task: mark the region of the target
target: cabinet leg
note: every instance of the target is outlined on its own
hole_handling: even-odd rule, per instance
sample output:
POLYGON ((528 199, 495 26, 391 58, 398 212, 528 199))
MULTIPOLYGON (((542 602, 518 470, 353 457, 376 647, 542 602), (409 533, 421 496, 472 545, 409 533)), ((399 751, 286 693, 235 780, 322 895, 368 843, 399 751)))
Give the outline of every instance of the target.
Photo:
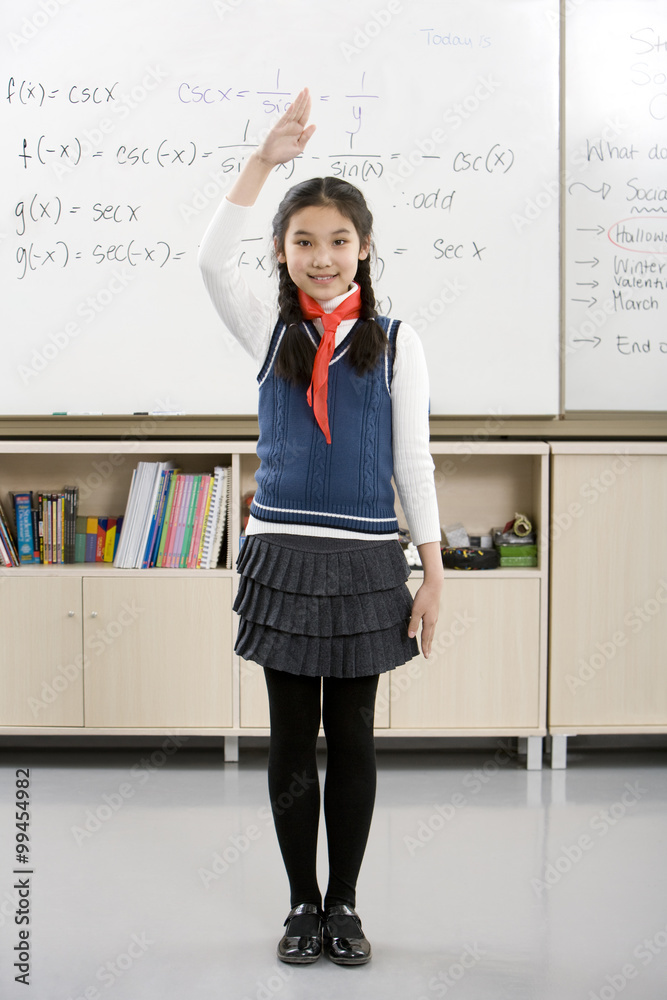
POLYGON ((551 769, 565 769, 567 765, 567 735, 551 735, 551 769))
POLYGON ((224 736, 224 758, 225 762, 238 762, 239 758, 238 737, 224 736))
POLYGON ((527 770, 542 770, 542 748, 543 742, 542 737, 536 736, 527 737, 527 761, 526 766, 527 770))

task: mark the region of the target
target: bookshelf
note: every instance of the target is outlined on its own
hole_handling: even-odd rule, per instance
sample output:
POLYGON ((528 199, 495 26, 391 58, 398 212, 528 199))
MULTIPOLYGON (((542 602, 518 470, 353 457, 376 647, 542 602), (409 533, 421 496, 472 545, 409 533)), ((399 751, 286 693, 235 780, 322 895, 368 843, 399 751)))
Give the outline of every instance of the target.
MULTIPOLYGON (((268 712, 262 669, 233 655, 235 570, 117 569, 109 564, 27 565, 1 571, 0 735, 181 733, 225 736, 226 759, 235 759, 241 735, 268 735, 268 712)), ((377 731, 388 736, 517 736, 527 739, 529 768, 541 766, 541 740, 546 733, 546 651, 548 591, 549 446, 542 441, 497 441, 487 433, 469 440, 432 441, 442 524, 462 521, 471 533, 502 525, 518 511, 530 517, 540 537, 538 566, 469 573, 446 570, 439 630, 433 655, 426 662, 420 657, 381 678, 378 696, 377 731)), ((9 490, 59 490, 66 482, 80 485, 79 514, 124 512, 133 469, 139 461, 171 461, 185 472, 204 472, 219 464, 231 467, 230 536, 233 566, 238 552, 243 495, 254 488, 255 440, 132 438, 0 440, 0 500, 9 512, 9 490)), ((413 571, 409 585, 416 590, 421 574, 413 571)))

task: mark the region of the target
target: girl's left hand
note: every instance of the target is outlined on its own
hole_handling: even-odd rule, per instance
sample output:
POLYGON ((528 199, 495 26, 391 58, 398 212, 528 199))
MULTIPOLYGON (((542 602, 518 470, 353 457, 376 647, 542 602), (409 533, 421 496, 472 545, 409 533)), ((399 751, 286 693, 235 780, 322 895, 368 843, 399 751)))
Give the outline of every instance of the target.
POLYGON ((416 593, 413 603, 411 616, 408 628, 408 633, 411 638, 416 636, 421 622, 422 627, 421 638, 421 651, 426 659, 430 655, 436 624, 438 619, 442 586, 441 582, 431 583, 425 581, 416 593))

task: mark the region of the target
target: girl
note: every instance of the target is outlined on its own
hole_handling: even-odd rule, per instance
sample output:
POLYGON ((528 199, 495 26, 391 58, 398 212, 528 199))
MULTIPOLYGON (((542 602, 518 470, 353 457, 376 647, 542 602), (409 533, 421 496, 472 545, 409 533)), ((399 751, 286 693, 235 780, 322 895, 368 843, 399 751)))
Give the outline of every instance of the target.
POLYGON ((235 651, 264 667, 270 710, 269 788, 276 831, 290 885, 291 907, 277 951, 282 962, 311 963, 325 951, 333 962, 350 965, 366 963, 372 954, 356 911, 356 885, 371 822, 376 785, 373 715, 378 676, 418 654, 416 636, 420 622, 422 653, 429 656, 437 616, 443 576, 439 521, 429 446, 427 369, 420 342, 410 327, 377 315, 370 277, 372 217, 360 192, 347 182, 329 177, 304 182, 287 191, 273 222, 274 249, 279 275, 278 309, 260 302, 245 285, 236 262, 246 216, 274 167, 301 155, 316 126, 308 124, 311 97, 305 88, 248 160, 203 237, 199 261, 210 296, 226 326, 260 366, 259 425, 257 487, 238 564, 241 579, 235 606, 241 617, 235 651), (327 761, 324 806, 329 858, 329 881, 323 901, 316 878, 316 847, 321 800, 315 750, 321 718, 327 739, 327 761), (409 571, 397 535, 392 475, 424 568, 424 580, 413 602, 405 583, 409 571))

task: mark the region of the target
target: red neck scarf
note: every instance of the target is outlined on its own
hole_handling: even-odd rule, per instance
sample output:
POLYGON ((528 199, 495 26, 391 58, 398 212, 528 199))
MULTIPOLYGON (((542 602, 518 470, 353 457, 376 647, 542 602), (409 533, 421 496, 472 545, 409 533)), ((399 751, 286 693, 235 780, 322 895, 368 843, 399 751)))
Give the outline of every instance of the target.
POLYGON ((307 400, 313 411, 316 420, 325 436, 327 443, 332 443, 328 419, 328 369, 335 346, 335 334, 339 324, 345 319, 358 318, 361 307, 361 295, 359 287, 346 298, 330 313, 325 312, 318 302, 300 289, 297 291, 303 317, 307 319, 321 318, 324 331, 314 361, 311 382, 307 391, 307 400))

